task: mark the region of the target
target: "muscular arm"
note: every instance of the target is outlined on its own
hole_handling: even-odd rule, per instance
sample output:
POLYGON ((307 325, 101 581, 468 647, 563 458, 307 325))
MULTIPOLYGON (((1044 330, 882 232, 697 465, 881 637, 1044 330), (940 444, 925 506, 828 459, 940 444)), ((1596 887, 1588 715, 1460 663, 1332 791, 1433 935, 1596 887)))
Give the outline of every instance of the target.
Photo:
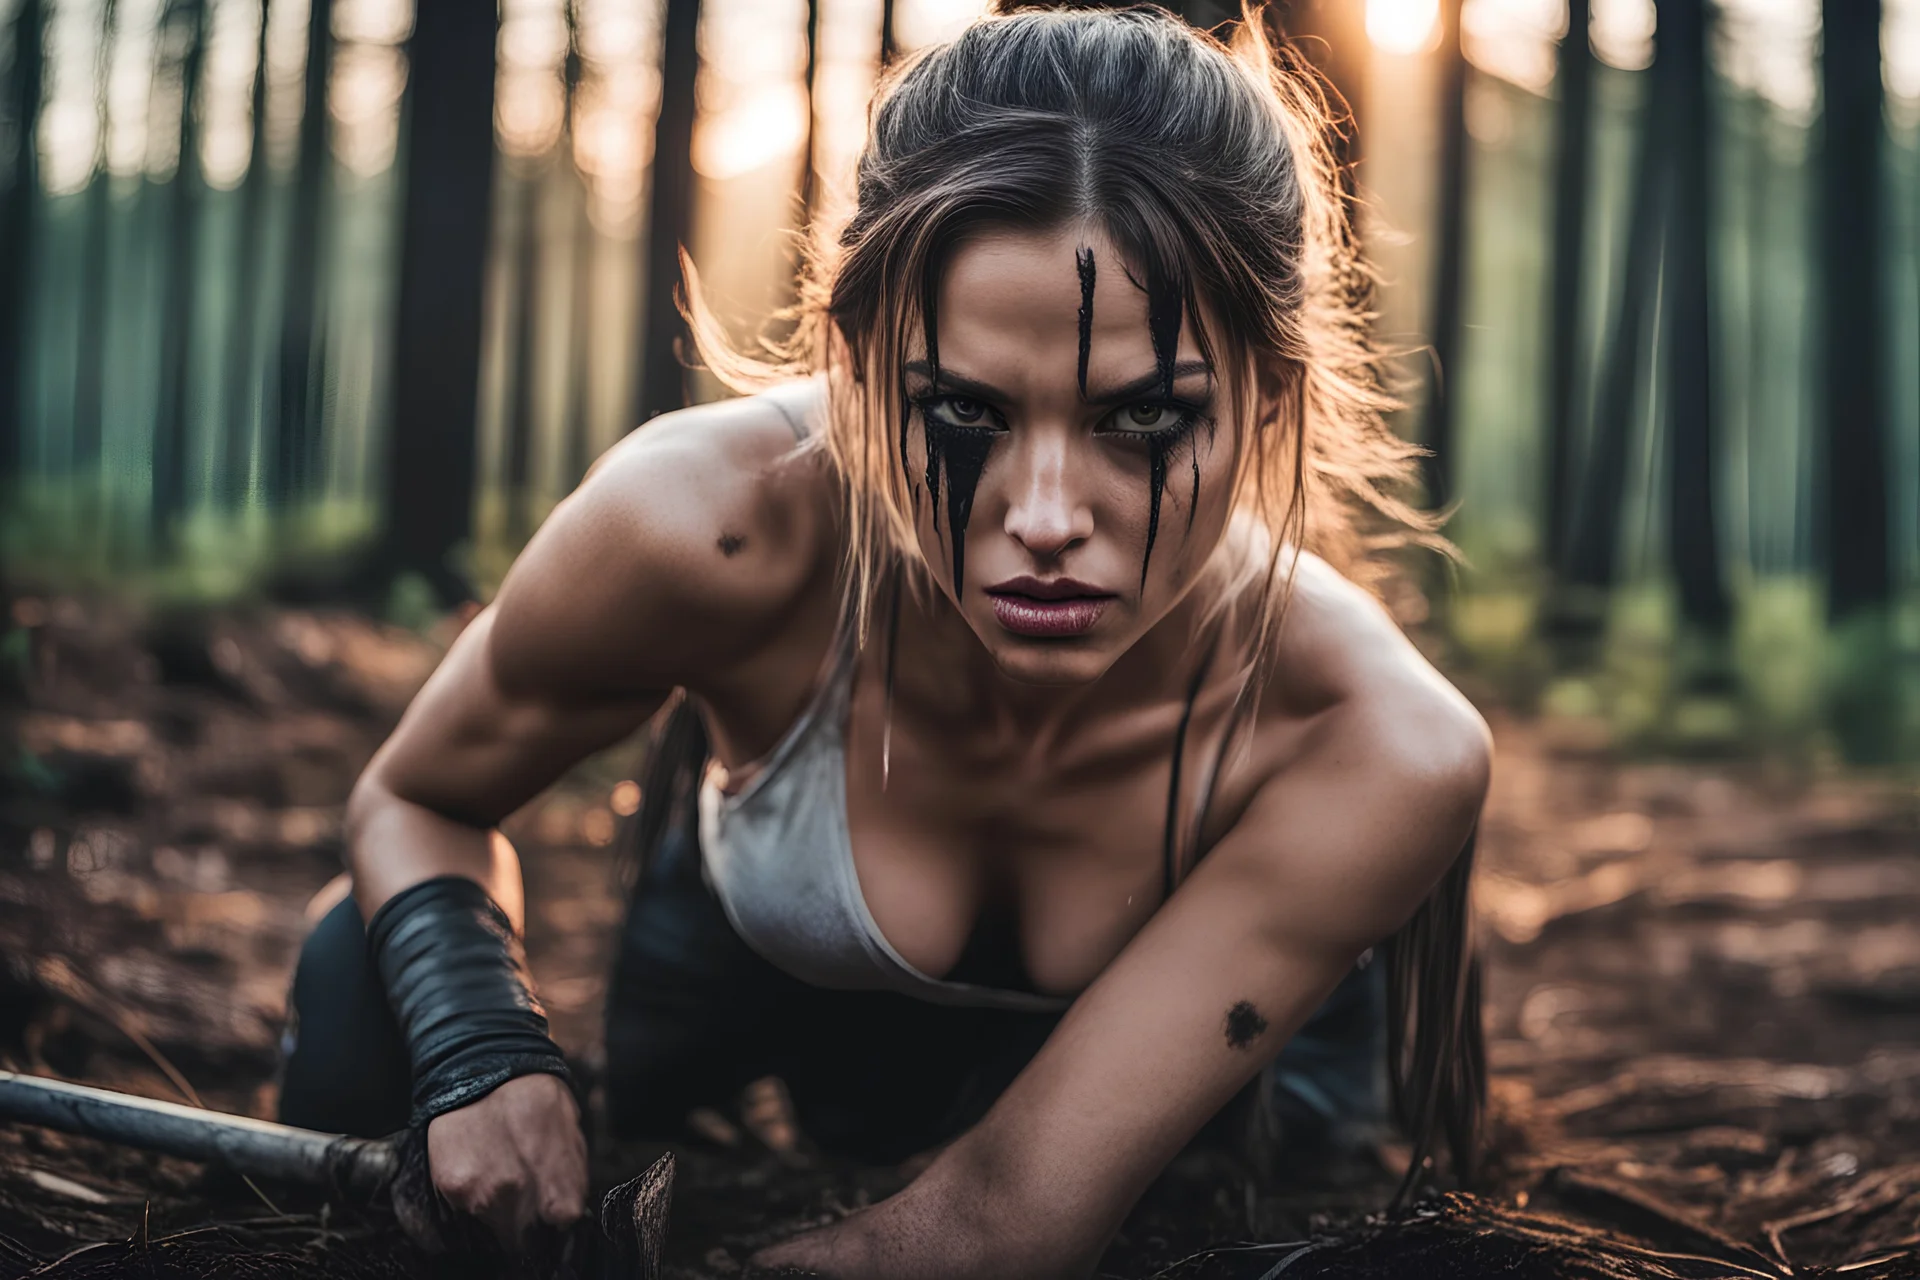
MULTIPOLYGON (((546 523, 511 570, 496 601, 460 637, 355 786, 348 808, 349 856, 357 901, 369 920, 387 899, 421 881, 451 875, 478 881, 519 930, 523 925, 519 870, 513 851, 489 828, 540 792, 575 761, 629 734, 654 712, 673 687, 739 684, 738 670, 779 638, 792 607, 818 576, 818 509, 800 462, 782 461, 793 443, 785 418, 764 402, 742 401, 675 414, 618 446, 546 523)), ((541 1070, 508 1078, 476 1099, 435 1114, 426 1132, 434 1186, 455 1207, 485 1219, 504 1243, 517 1245, 536 1222, 565 1226, 583 1213, 588 1170, 574 1098, 555 1075, 541 1070)))
POLYGON ((509 850, 489 842, 488 831, 580 759, 633 733, 675 687, 719 679, 774 639, 775 623, 817 574, 807 504, 765 475, 793 441, 784 419, 766 405, 734 401, 661 420, 617 447, 545 523, 511 569, 496 600, 461 635, 358 781, 348 807, 349 857, 358 903, 367 917, 396 892, 425 879, 453 873, 477 880, 518 920, 518 873, 509 850), (745 551, 724 554, 715 544, 725 536, 743 540, 745 551))
POLYGON ((1363 696, 1343 698, 1309 720, 1286 765, 1261 785, 1237 821, 1172 897, 1073 1006, 1044 1048, 977 1127, 958 1140, 905 1192, 814 1243, 795 1241, 793 1260, 835 1277, 1085 1276, 1143 1189, 1204 1123, 1270 1062, 1367 949, 1404 924, 1460 852, 1485 796, 1489 754, 1484 724, 1408 647, 1363 696))

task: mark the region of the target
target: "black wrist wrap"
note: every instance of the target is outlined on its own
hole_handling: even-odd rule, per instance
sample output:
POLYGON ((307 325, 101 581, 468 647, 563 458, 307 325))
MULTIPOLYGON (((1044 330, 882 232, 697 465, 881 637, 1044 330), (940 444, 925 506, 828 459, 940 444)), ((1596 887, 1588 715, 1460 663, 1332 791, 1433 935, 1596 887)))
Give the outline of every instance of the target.
POLYGON ((538 1073, 569 1077, 563 1056, 548 1035, 548 1023, 532 990, 523 948, 506 915, 476 881, 447 875, 412 886, 385 902, 368 925, 369 948, 412 1058, 412 1123, 419 1126, 439 1115, 472 1102, 516 1076, 538 1073))

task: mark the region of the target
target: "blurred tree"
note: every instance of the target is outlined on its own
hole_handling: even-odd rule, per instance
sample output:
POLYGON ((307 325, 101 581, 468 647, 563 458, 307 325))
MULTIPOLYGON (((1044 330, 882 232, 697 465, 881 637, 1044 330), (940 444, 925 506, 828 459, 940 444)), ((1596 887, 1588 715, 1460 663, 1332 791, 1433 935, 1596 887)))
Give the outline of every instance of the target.
POLYGON ((1829 614, 1836 620, 1885 605, 1890 593, 1887 455, 1879 342, 1881 301, 1880 168, 1884 126, 1880 0, 1825 0, 1821 64, 1824 106, 1821 134, 1824 168, 1820 188, 1820 258, 1825 327, 1824 418, 1827 442, 1824 495, 1829 614))
MULTIPOLYGON (((86 190, 83 209, 85 240, 82 258, 79 309, 80 338, 76 349, 71 457, 76 475, 98 467, 102 439, 106 341, 105 327, 112 285, 108 271, 109 235, 112 222, 111 179, 104 158, 109 123, 105 91, 95 97, 96 145, 93 170, 86 190)), ((104 86, 110 64, 116 8, 115 0, 105 0, 100 9, 97 40, 96 83, 104 86)))
POLYGON ((508 363, 512 392, 506 424, 506 452, 504 467, 507 536, 511 545, 520 546, 532 534, 534 523, 530 460, 536 427, 535 395, 539 349, 540 291, 539 225, 542 181, 550 166, 526 157, 515 166, 512 185, 518 192, 518 215, 515 227, 513 345, 508 363))
POLYGON ((329 160, 327 91, 331 65, 331 0, 309 0, 308 22, 297 172, 293 182, 275 381, 277 387, 276 446, 266 458, 266 497, 277 506, 306 495, 317 466, 322 417, 316 365, 319 359, 319 279, 322 212, 327 202, 329 160))
POLYGON ((1661 332, 1667 357, 1668 529, 1670 557, 1683 621, 1710 637, 1725 631, 1731 612, 1721 573, 1715 492, 1716 439, 1718 435, 1710 235, 1713 218, 1707 0, 1657 0, 1661 52, 1671 84, 1670 111, 1662 127, 1670 134, 1671 205, 1662 261, 1661 332))
POLYGON ((1579 617, 1564 617, 1561 622, 1577 630, 1597 633, 1604 620, 1603 593, 1614 585, 1629 448, 1634 428, 1636 395, 1646 363, 1661 266, 1669 155, 1667 122, 1672 109, 1670 62, 1662 33, 1657 32, 1646 101, 1642 104, 1619 299, 1600 368, 1595 410, 1573 496, 1564 570, 1566 584, 1591 590, 1579 617))
POLYGON ((1435 268, 1430 331, 1435 369, 1429 391, 1423 442, 1429 451, 1426 461, 1427 499, 1436 506, 1452 501, 1457 399, 1453 384, 1460 371, 1462 316, 1466 244, 1465 215, 1469 147, 1466 126, 1466 96, 1469 72, 1462 39, 1461 18, 1464 0, 1440 0, 1441 39, 1437 56, 1440 61, 1439 129, 1441 149, 1434 252, 1435 268))
POLYGON ((164 552, 172 543, 175 522, 184 508, 189 420, 190 363, 193 351, 195 300, 199 278, 199 215, 206 186, 200 164, 198 96, 204 57, 206 14, 201 0, 170 0, 162 27, 172 44, 182 50, 179 78, 178 158, 175 173, 168 187, 167 235, 169 246, 164 267, 160 354, 161 389, 153 428, 150 521, 156 547, 164 552))
POLYGON ((821 14, 821 0, 807 0, 805 33, 805 60, 803 81, 807 106, 800 180, 800 227, 810 226, 816 200, 816 136, 819 123, 816 98, 819 57, 818 52, 821 14))
POLYGON ((42 0, 19 0, 10 37, 10 64, 6 69, 6 117, 0 124, 0 159, 6 184, 0 210, 0 486, 6 485, 18 472, 21 460, 21 423, 24 418, 23 389, 24 353, 31 293, 31 265, 34 259, 34 207, 39 185, 35 132, 43 97, 43 66, 46 10, 42 0))
POLYGON ((255 352, 265 349, 256 337, 261 280, 266 273, 263 243, 268 215, 266 194, 269 184, 266 118, 268 71, 268 25, 271 15, 271 0, 261 0, 251 105, 252 135, 249 161, 241 192, 239 263, 236 282, 232 348, 227 354, 224 457, 220 471, 223 502, 230 507, 245 501, 251 486, 255 441, 272 438, 272 423, 265 416, 266 388, 256 384, 256 377, 263 371, 255 352))
POLYGON ((497 15, 480 21, 462 0, 418 0, 409 52, 405 196, 401 235, 384 533, 376 563, 378 574, 389 582, 404 572, 425 578, 445 605, 470 597, 472 588, 450 557, 470 535, 476 459, 476 420, 481 350, 481 320, 492 186, 497 15))
MULTIPOLYGON (((597 235, 590 213, 591 191, 577 164, 566 167, 573 199, 574 230, 570 296, 572 304, 571 333, 566 381, 569 411, 565 420, 562 491, 571 491, 583 477, 591 461, 593 291, 597 235)), ((565 116, 570 142, 574 132, 583 75, 577 1, 566 8, 570 39, 565 69, 566 103, 565 116)))
MULTIPOLYGON (((1277 15, 1280 30, 1314 64, 1342 101, 1335 103, 1338 159, 1346 166, 1351 189, 1352 166, 1361 161, 1363 94, 1370 48, 1365 30, 1365 0, 1286 0, 1268 11, 1277 15)), ((1239 16, 1239 7, 1231 0, 1186 0, 1182 11, 1194 25, 1209 27, 1239 16)))
POLYGON ((1593 78, 1595 62, 1590 39, 1591 0, 1568 0, 1568 29, 1559 46, 1556 84, 1558 91, 1557 142, 1554 159, 1553 227, 1549 309, 1549 382, 1546 431, 1547 472, 1542 510, 1546 565, 1557 576, 1565 571, 1569 513, 1572 508, 1572 465, 1578 449, 1578 428, 1584 416, 1579 398, 1578 377, 1591 159, 1593 78))
POLYGON ((684 404, 684 374, 679 352, 683 323, 675 300, 681 280, 679 253, 690 234, 692 189, 691 142, 696 109, 700 0, 666 0, 663 40, 661 106, 657 120, 653 155, 645 269, 644 312, 637 423, 684 404))

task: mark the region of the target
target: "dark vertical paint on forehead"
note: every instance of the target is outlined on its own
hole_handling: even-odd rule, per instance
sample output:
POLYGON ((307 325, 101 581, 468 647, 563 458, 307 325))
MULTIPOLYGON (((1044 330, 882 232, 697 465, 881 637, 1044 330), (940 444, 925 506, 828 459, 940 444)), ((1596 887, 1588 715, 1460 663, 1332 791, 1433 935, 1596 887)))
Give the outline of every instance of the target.
POLYGON ((1087 393, 1096 273, 1096 265, 1092 248, 1083 245, 1076 252, 1076 263, 1080 283, 1081 301, 1078 316, 1078 360, 1077 373, 1079 389, 1083 400, 1087 393))

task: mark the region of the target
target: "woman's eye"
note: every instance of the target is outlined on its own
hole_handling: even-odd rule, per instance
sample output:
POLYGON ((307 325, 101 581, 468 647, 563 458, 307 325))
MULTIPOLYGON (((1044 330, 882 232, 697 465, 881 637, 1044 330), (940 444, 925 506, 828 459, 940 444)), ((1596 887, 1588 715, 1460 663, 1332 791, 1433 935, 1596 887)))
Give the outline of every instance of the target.
POLYGON ((1177 424, 1181 416, 1181 410, 1171 405, 1142 403, 1129 406, 1119 414, 1117 425, 1123 430, 1149 432, 1169 428, 1177 424))
POLYGON ((980 402, 962 397, 950 397, 944 403, 950 415, 956 420, 965 423, 974 423, 980 421, 986 414, 985 406, 980 402))

